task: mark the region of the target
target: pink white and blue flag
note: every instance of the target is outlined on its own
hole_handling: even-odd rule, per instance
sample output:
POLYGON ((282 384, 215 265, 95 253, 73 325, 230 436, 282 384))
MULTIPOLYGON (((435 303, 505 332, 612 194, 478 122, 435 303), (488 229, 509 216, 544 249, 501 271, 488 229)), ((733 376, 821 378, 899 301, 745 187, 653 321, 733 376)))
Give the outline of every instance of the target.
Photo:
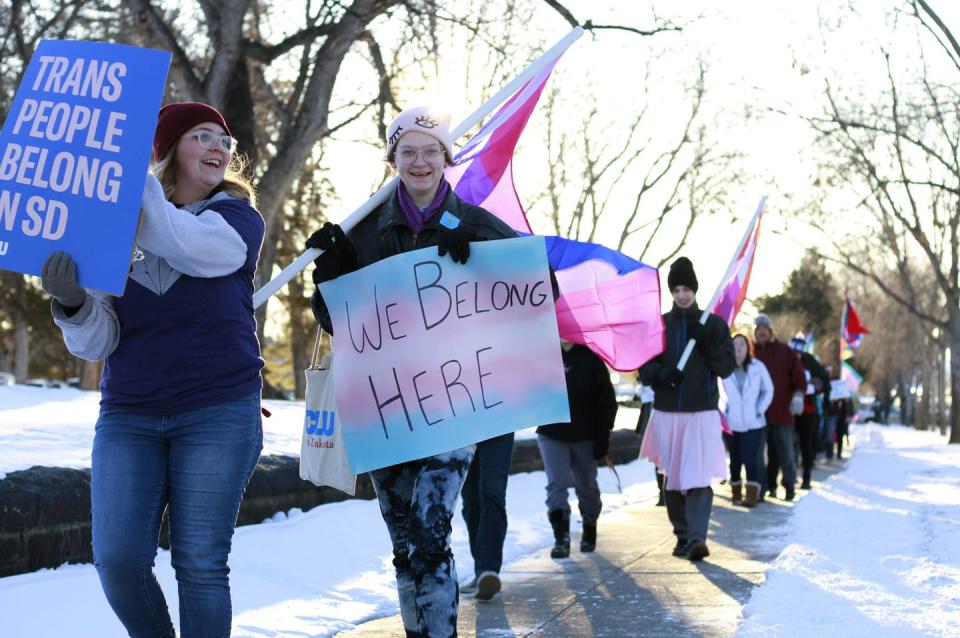
POLYGON ((841 364, 840 378, 848 387, 851 393, 856 393, 858 390, 862 382, 862 377, 850 363, 844 360, 841 364))
MULTIPOLYGON (((664 332, 660 309, 660 289, 657 269, 600 245, 547 236, 548 261, 556 274, 560 291, 556 304, 560 338, 587 346, 615 369, 623 371, 635 370, 664 349, 664 332)), ((500 109, 456 155, 453 165, 446 170, 446 177, 460 199, 490 211, 520 233, 532 233, 515 189, 512 174, 512 160, 516 145, 560 54, 547 65, 504 104, 500 109)))
POLYGON ((752 227, 747 229, 748 240, 744 243, 722 280, 722 289, 711 311, 725 320, 728 326, 732 326, 745 300, 750 279, 760 231, 762 216, 766 208, 766 197, 761 199, 752 221, 752 227))

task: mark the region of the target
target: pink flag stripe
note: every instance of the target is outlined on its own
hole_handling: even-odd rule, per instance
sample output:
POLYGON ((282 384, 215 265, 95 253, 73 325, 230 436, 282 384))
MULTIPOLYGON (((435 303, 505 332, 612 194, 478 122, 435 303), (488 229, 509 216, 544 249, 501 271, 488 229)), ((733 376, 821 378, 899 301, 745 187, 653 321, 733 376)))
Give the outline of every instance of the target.
POLYGON ((759 203, 759 212, 756 216, 752 228, 748 230, 749 236, 722 281, 726 282, 711 312, 721 317, 727 322, 728 326, 732 326, 741 309, 746 298, 761 227, 761 221, 765 208, 765 198, 759 203))
POLYGON ((620 275, 615 267, 609 263, 598 259, 591 259, 575 266, 555 272, 562 295, 556 301, 558 325, 561 338, 585 345, 607 362, 612 368, 622 371, 633 371, 664 350, 665 334, 659 305, 660 291, 659 277, 656 268, 645 267, 620 275))
POLYGON ((453 166, 446 169, 445 175, 457 194, 464 200, 487 209, 494 213, 515 230, 528 233, 532 232, 514 187, 512 172, 512 157, 519 139, 537 103, 556 61, 554 60, 526 83, 468 142, 456 155, 453 166))

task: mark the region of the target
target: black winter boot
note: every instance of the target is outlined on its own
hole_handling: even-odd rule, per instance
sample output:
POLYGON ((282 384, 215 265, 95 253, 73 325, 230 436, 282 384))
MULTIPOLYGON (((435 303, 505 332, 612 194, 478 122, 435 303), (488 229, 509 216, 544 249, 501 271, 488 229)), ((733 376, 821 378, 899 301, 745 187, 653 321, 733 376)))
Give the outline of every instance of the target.
POLYGON ((678 537, 675 547, 672 551, 672 555, 676 557, 686 557, 687 553, 687 540, 678 537))
POLYGON ((580 551, 584 553, 592 552, 596 549, 597 528, 596 523, 591 524, 585 523, 583 524, 582 535, 580 545, 580 551))
POLYGON ((555 540, 555 544, 550 553, 552 558, 568 558, 570 551, 570 517, 569 512, 562 510, 552 510, 548 512, 548 518, 553 529, 555 540))

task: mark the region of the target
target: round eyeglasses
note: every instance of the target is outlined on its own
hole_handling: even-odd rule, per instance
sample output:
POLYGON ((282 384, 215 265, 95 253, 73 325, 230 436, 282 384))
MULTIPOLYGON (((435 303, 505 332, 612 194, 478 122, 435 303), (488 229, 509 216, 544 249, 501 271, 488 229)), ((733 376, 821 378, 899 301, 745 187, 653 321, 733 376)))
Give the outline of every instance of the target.
POLYGON ((238 141, 230 135, 219 135, 209 131, 201 130, 186 135, 185 137, 195 138, 202 148, 210 150, 219 147, 231 153, 237 148, 238 141))
POLYGON ((397 159, 403 163, 410 163, 415 162, 418 155, 422 156, 424 160, 430 162, 438 160, 443 154, 443 149, 438 145, 434 145, 418 149, 407 147, 399 149, 396 154, 397 159))

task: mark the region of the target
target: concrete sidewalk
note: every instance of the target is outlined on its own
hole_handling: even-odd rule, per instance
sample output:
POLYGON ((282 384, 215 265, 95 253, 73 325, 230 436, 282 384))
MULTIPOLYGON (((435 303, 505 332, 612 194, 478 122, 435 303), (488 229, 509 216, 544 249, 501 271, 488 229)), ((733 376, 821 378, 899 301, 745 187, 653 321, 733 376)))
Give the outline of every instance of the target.
MULTIPOLYGON (((699 564, 671 555, 675 541, 664 508, 648 504, 623 508, 600 519, 598 529, 598 550, 591 554, 579 554, 579 528, 574 533, 570 559, 556 560, 549 558, 549 548, 506 566, 502 574, 503 592, 486 603, 461 596, 458 632, 461 637, 547 636, 551 638, 700 636, 717 637, 733 636, 742 618, 741 611, 753 588, 762 583, 766 569, 784 548, 783 533, 794 504, 773 498, 751 510, 732 506, 727 485, 716 485, 708 542, 711 555, 699 564)), ((337 634, 341 638, 404 638, 400 615, 367 622, 354 630, 337 634)), ((844 467, 844 461, 835 461, 814 470, 814 488, 844 467)), ((807 493, 798 489, 798 499, 807 493)))

